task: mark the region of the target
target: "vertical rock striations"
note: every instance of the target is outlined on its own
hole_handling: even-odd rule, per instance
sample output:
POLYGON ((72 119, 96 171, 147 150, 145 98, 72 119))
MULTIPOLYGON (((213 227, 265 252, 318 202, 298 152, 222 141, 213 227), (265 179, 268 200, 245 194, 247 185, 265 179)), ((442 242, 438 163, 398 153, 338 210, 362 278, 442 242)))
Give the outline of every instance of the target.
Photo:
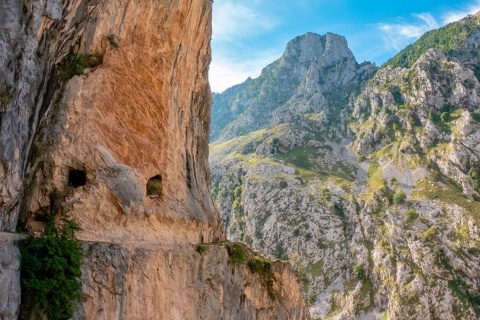
MULTIPOLYGON (((166 225, 201 225, 206 236, 213 238, 214 227, 220 235, 219 222, 208 193, 207 144, 210 99, 207 74, 210 57, 210 2, 198 3, 187 1, 144 1, 136 2, 98 1, 72 4, 58 2, 53 15, 51 2, 19 8, 19 14, 25 21, 26 39, 11 38, 25 51, 34 47, 33 52, 19 52, 23 59, 9 57, 14 66, 12 72, 21 78, 7 75, 9 94, 12 98, 2 114, 2 144, 5 182, 2 186, 4 194, 1 211, 4 229, 13 230, 21 207, 22 211, 21 222, 33 215, 42 215, 53 207, 52 192, 64 210, 70 210, 82 225, 84 239, 95 240, 100 225, 103 231, 99 239, 128 237, 149 239, 163 236, 161 230, 166 225), (159 184, 152 191, 147 189, 147 181, 155 176, 159 184), (81 183, 72 181, 72 170, 84 176, 81 183), (154 231, 145 233, 145 226, 154 231)), ((184 232, 183 237, 193 236, 193 232, 184 232)))
MULTIPOLYGON (((0 3, 0 228, 9 231, 34 226, 33 232, 41 232, 41 225, 48 214, 68 214, 81 225, 80 239, 86 242, 86 257, 83 269, 83 298, 74 317, 81 319, 214 319, 219 315, 225 319, 308 319, 295 277, 287 266, 275 262, 272 268, 276 297, 269 297, 267 289, 245 265, 237 266, 230 263, 226 251, 218 246, 203 256, 194 251, 192 244, 223 239, 223 225, 209 193, 208 141, 211 99, 207 76, 210 61, 211 1, 205 0, 80 0, 76 1, 46 0, 20 2, 9 0, 0 3)), ((18 306, 7 306, 1 301, 2 318, 12 319, 18 312, 18 306)), ((18 301, 18 282, 5 280, 9 289, 18 301)), ((13 250, 1 254, 9 259, 17 254, 13 250)), ((16 267, 12 269, 12 278, 18 279, 16 267)))

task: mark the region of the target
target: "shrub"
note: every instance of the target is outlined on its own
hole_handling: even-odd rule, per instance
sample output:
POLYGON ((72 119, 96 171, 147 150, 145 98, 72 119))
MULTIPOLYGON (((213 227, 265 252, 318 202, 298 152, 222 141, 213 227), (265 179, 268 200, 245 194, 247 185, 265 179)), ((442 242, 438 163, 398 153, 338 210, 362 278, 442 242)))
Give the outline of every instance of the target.
POLYGON ((197 245, 195 249, 199 254, 203 255, 207 250, 207 246, 203 244, 199 244, 201 245, 197 245))
POLYGON ((406 198, 406 195, 404 191, 403 190, 399 190, 393 197, 393 203, 397 205, 397 204, 401 204, 405 202, 406 198))
POLYGON ((361 163, 365 161, 366 159, 367 158, 363 155, 359 155, 361 156, 358 156, 358 162, 361 163))
POLYGON ((106 35, 108 36, 106 37, 109 43, 112 48, 117 49, 119 48, 119 43, 118 45, 117 37, 113 34, 108 34, 110 35, 106 35))
POLYGON ((65 81, 70 79, 76 75, 83 75, 86 68, 90 68, 95 67, 103 63, 103 54, 99 53, 87 54, 88 55, 70 53, 57 67, 59 79, 65 81))
POLYGON ((440 118, 443 123, 447 123, 450 119, 449 113, 447 112, 442 112, 440 118))
POLYGON ((81 285, 80 279, 81 273, 80 267, 83 254, 80 243, 75 237, 75 232, 79 230, 78 225, 72 220, 64 218, 61 230, 55 226, 54 215, 50 215, 47 222, 44 236, 39 238, 29 237, 19 241, 21 257, 21 283, 26 308, 32 309, 36 307, 43 311, 49 320, 69 319, 73 314, 80 295, 81 285))
POLYGON ((232 243, 227 245, 227 250, 230 258, 230 262, 237 265, 245 263, 247 259, 247 253, 245 247, 240 243, 232 243))
POLYGON ((271 261, 268 259, 263 259, 260 257, 254 257, 253 259, 249 260, 247 264, 252 273, 256 273, 261 275, 263 276, 267 276, 271 269, 272 265, 271 261))
POLYGON ((422 238, 427 241, 429 241, 433 240, 437 233, 437 230, 435 226, 433 226, 428 229, 422 234, 422 238))
POLYGON ((405 212, 404 217, 407 222, 411 222, 415 221, 418 217, 418 215, 414 209, 409 209, 405 212))
POLYGON ((321 191, 322 196, 323 200, 328 201, 332 200, 331 199, 331 194, 329 189, 327 188, 323 188, 321 191))
POLYGON ((313 305, 316 301, 317 296, 314 292, 310 292, 307 297, 307 302, 309 305, 313 305))
POLYGON ((364 280, 365 278, 365 271, 364 267, 362 263, 357 263, 354 268, 353 271, 353 275, 359 280, 364 280))

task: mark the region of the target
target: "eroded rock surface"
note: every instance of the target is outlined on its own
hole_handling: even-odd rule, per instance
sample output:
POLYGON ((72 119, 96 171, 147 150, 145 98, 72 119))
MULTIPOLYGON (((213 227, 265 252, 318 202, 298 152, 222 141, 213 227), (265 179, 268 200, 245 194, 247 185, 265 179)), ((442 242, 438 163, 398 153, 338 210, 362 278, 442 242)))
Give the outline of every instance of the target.
MULTIPOLYGON (((148 0, 132 1, 112 0, 76 1, 46 0, 21 2, 10 0, 0 3, 0 215, 0 230, 26 229, 26 225, 41 225, 48 214, 68 215, 80 224, 79 239, 90 243, 83 268, 84 298, 75 317, 83 319, 212 319, 224 313, 224 319, 298 319, 307 317, 297 283, 288 266, 275 265, 280 295, 276 303, 267 296, 266 288, 247 284, 256 281, 245 266, 228 265, 224 250, 202 257, 193 250, 192 244, 222 240, 224 236, 222 221, 211 200, 208 160, 208 143, 211 97, 208 81, 208 69, 211 57, 210 51, 212 2, 208 0, 148 0), (288 288, 280 289, 283 280, 288 288)), ((12 290, 8 314, 17 314, 19 288, 12 290)), ((18 282, 18 265, 14 265, 10 277, 18 282)), ((16 254, 13 249, 5 253, 5 260, 16 254)))
POLYGON ((240 319, 309 319, 308 310, 304 308, 301 292, 294 272, 288 265, 280 262, 273 262, 271 271, 275 280, 271 285, 273 295, 269 293, 261 275, 252 273, 244 264, 236 265, 229 262, 229 256, 224 245, 218 243, 205 246, 205 252, 201 253, 197 252, 194 246, 145 246, 139 247, 108 244, 85 244, 87 261, 83 269, 83 293, 82 302, 73 319, 83 319, 95 315, 95 318, 110 319, 240 319))
POLYGON ((21 236, 0 232, 0 286, 3 290, 0 290, 0 319, 5 320, 13 320, 18 318, 20 307, 21 294, 20 285, 20 254, 17 243, 21 236))

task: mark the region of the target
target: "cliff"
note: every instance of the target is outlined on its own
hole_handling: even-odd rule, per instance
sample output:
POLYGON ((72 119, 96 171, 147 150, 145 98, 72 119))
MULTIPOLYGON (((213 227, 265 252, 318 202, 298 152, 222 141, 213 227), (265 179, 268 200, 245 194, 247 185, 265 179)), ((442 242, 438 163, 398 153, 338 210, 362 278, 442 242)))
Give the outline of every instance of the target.
MULTIPOLYGON (((268 305, 270 317, 277 313, 281 319, 303 318, 302 298, 296 293, 293 277, 283 276, 286 267, 275 273, 292 288, 281 304, 262 300, 262 288, 257 286, 253 294, 245 293, 243 312, 233 314, 233 304, 239 303, 245 286, 235 286, 255 279, 245 264, 241 267, 229 264, 223 251, 213 254, 212 260, 198 257, 191 244, 223 239, 223 225, 209 193, 208 141, 211 97, 208 82, 211 29, 211 1, 174 0, 110 1, 8 1, 0 3, 0 104, 0 230, 9 231, 21 230, 41 234, 44 221, 49 214, 67 215, 77 221, 82 230, 77 236, 95 249, 87 249, 83 270, 84 296, 76 313, 82 318, 96 319, 99 312, 107 319, 131 319, 141 314, 145 319, 172 319, 209 317, 208 308, 224 314, 226 319, 255 318, 268 305), (186 298, 176 299, 185 293, 186 285, 190 296, 200 303, 202 289, 212 293, 211 306, 186 303, 186 298), (226 293, 221 285, 203 289, 209 283, 201 283, 213 277, 220 279, 237 271, 236 279, 224 278, 230 289, 226 293), (114 268, 112 278, 104 273, 114 268), (110 278, 116 284, 101 282, 110 278), (171 267, 173 258, 177 267, 171 267)), ((17 311, 11 309, 3 318, 14 319, 17 311)), ((11 281, 12 291, 18 293, 18 283, 11 281)), ((16 253, 3 252, 6 258, 16 253)))
MULTIPOLYGON (((480 314, 479 259, 480 170, 479 49, 480 20, 478 14, 426 34, 379 69, 368 64, 356 65, 341 37, 304 35, 288 43, 284 56, 293 59, 292 65, 312 65, 300 82, 298 69, 289 69, 279 78, 261 79, 264 75, 214 96, 214 109, 238 111, 238 101, 262 81, 276 84, 292 82, 296 85, 291 96, 270 112, 267 107, 266 117, 248 117, 252 105, 224 126, 222 133, 210 146, 214 198, 222 214, 229 239, 242 240, 271 258, 289 259, 299 274, 305 296, 311 304, 312 319, 477 319, 480 314), (249 126, 257 130, 237 135, 226 141, 221 137, 249 121, 258 122, 249 126), (323 39, 330 38, 333 44, 330 56, 321 51, 323 39), (316 65, 328 65, 327 69, 314 69, 316 65), (298 50, 290 50, 295 43, 298 50)), ((249 100, 277 101, 277 91, 271 86, 249 100)))

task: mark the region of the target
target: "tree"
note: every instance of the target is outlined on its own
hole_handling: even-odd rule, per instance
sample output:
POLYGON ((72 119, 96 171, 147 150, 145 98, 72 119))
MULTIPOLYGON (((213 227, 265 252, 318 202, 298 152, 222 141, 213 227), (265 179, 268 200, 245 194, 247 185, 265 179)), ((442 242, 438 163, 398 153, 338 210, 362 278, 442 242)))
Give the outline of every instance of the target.
POLYGON ((25 306, 32 309, 36 307, 43 311, 49 320, 62 320, 70 319, 75 309, 81 290, 80 278, 81 274, 81 264, 83 253, 80 243, 75 237, 75 233, 79 228, 75 221, 67 218, 62 219, 62 225, 60 229, 56 228, 54 215, 52 213, 48 218, 44 234, 41 238, 29 237, 19 242, 21 257, 21 284, 25 299, 25 306))

